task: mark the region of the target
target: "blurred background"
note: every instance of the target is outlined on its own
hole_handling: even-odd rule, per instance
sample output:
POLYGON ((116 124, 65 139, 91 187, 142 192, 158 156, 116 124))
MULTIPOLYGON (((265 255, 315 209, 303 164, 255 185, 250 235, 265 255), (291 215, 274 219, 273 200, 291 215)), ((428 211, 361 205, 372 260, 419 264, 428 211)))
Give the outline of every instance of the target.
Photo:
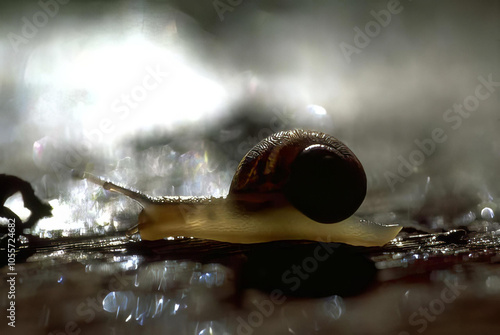
MULTIPOLYGON (((31 182, 38 196, 52 204, 54 217, 42 220, 31 232, 41 237, 95 235, 124 230, 131 225, 139 209, 133 202, 71 177, 71 169, 85 170, 152 195, 226 195, 239 159, 256 143, 276 131, 297 128, 325 131, 347 144, 363 163, 368 179, 368 196, 357 214, 384 223, 396 223, 426 231, 441 231, 459 227, 498 232, 500 209, 498 173, 500 166, 500 1, 375 1, 205 0, 201 1, 169 0, 90 1, 76 0, 26 0, 0 4, 0 173, 12 174, 31 182)), ((19 195, 8 200, 8 205, 23 218, 28 216, 19 195)))

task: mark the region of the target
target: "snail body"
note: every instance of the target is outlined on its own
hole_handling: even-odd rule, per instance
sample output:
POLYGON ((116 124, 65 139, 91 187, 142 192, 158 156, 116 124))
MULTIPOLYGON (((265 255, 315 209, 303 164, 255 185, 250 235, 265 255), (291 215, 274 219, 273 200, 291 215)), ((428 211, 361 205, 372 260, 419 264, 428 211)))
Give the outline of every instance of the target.
MULTIPOLYGON (((380 246, 385 244, 396 236, 402 227, 394 226, 386 226, 352 216, 345 220, 334 224, 323 224, 309 218, 297 211, 286 207, 262 210, 255 213, 241 211, 225 198, 205 199, 201 202, 195 201, 191 198, 177 198, 175 204, 170 201, 166 202, 156 199, 146 206, 139 216, 138 232, 143 240, 155 240, 173 236, 189 236, 226 242, 237 243, 257 243, 281 240, 307 240, 323 242, 339 242, 362 246, 380 246)), ((136 229, 130 232, 135 233, 136 229)))
POLYGON ((143 207, 138 219, 138 225, 128 232, 139 232, 143 240, 155 240, 173 236, 187 236, 236 243, 256 243, 280 240, 309 240, 347 243, 352 245, 373 246, 383 245, 395 237, 401 228, 397 226, 384 226, 352 216, 361 204, 366 194, 366 177, 362 165, 353 153, 340 141, 329 135, 314 131, 292 130, 277 133, 263 140, 247 153, 240 163, 232 181, 228 196, 223 198, 185 197, 167 197, 153 198, 100 179, 87 173, 82 176, 102 185, 106 189, 124 194, 138 201, 143 207))

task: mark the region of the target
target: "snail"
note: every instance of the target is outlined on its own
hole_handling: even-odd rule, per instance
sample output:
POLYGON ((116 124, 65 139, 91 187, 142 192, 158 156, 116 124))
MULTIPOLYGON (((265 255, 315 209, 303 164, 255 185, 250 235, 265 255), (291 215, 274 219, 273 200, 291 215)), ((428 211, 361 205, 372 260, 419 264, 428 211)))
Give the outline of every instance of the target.
POLYGON ((108 190, 121 193, 139 202, 143 209, 138 216, 138 224, 129 230, 129 234, 139 233, 143 240, 156 240, 173 236, 186 236, 232 243, 256 243, 280 240, 305 240, 329 242, 339 242, 361 246, 382 246, 397 235, 401 227, 394 225, 385 226, 352 216, 363 201, 366 194, 367 182, 363 167, 352 151, 336 138, 320 132, 295 129, 276 133, 258 143, 242 159, 233 178, 228 195, 222 198, 204 197, 165 197, 153 198, 141 193, 117 185, 85 172, 80 174, 79 178, 86 178, 108 190))

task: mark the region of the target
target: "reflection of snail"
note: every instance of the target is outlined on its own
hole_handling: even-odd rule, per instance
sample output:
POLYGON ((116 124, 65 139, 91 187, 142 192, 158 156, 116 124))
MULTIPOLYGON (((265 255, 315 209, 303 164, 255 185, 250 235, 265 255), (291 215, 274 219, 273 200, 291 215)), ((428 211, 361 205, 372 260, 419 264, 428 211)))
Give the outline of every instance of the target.
POLYGON ((187 236, 236 243, 255 243, 279 240, 310 240, 348 243, 353 245, 372 246, 382 245, 394 238, 401 228, 396 226, 384 226, 350 216, 358 209, 364 198, 366 191, 366 177, 361 164, 356 157, 343 143, 328 135, 314 131, 292 130, 277 133, 263 140, 247 153, 241 162, 233 179, 227 198, 173 197, 151 198, 143 194, 126 189, 86 173, 82 176, 102 185, 106 189, 124 194, 138 201, 144 208, 139 215, 138 224, 129 233, 139 232, 143 240, 156 240, 171 236, 187 236))

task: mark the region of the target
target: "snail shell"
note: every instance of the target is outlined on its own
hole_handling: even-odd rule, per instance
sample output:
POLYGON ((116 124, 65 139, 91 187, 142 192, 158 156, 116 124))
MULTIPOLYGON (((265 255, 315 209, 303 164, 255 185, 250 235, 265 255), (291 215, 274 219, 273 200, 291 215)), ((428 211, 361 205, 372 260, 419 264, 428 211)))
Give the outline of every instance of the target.
POLYGON ((333 223, 341 221, 351 216, 359 207, 363 201, 366 194, 367 181, 363 167, 353 152, 337 139, 321 132, 300 130, 292 130, 277 133, 263 140, 247 153, 239 165, 231 184, 228 198, 237 198, 247 194, 246 200, 252 197, 257 201, 264 198, 270 206, 278 206, 289 203, 308 217, 315 221, 323 223, 333 223))

